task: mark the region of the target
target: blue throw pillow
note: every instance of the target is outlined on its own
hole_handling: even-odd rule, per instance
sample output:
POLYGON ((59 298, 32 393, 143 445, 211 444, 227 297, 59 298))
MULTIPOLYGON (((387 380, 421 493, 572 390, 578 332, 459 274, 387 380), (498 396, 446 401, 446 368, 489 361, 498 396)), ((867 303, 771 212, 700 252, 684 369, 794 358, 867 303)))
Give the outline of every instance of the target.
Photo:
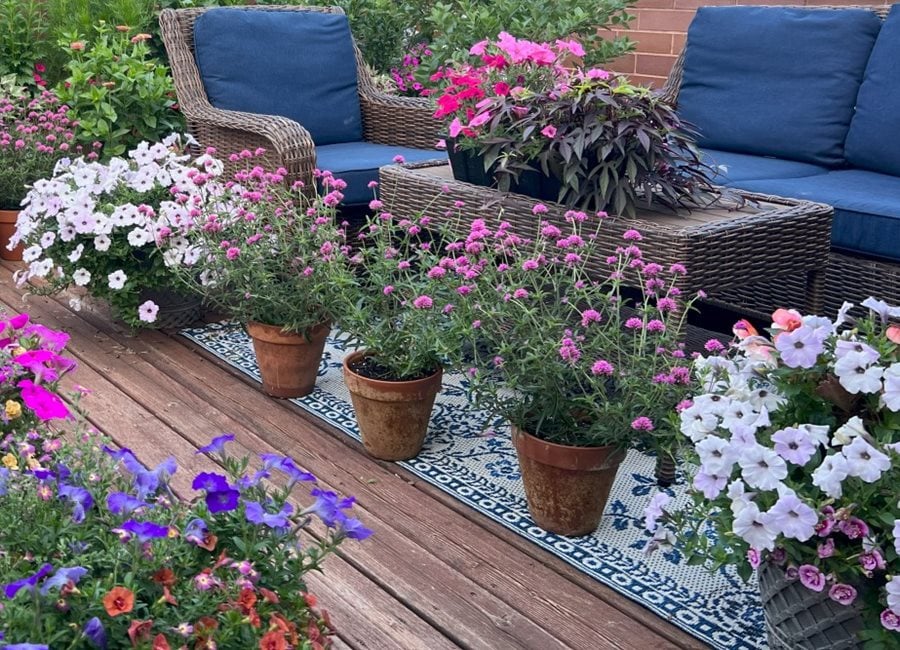
POLYGON ((349 24, 345 15, 298 11, 269 11, 218 8, 207 11, 196 19, 194 27, 195 56, 210 104, 217 108, 281 116, 297 121, 308 130, 317 145, 362 140, 362 122, 357 89, 357 71, 349 24))
POLYGON ((740 6, 736 7, 701 7, 689 28, 684 63, 684 75, 678 99, 679 115, 700 129, 699 145, 708 148, 784 158, 834 167, 843 163, 843 146, 869 55, 882 23, 873 12, 862 9, 808 9, 740 6))
POLYGON ((887 18, 876 41, 868 63, 845 145, 847 159, 852 165, 888 174, 900 176, 900 148, 897 143, 897 138, 900 133, 900 5, 895 4, 887 18))

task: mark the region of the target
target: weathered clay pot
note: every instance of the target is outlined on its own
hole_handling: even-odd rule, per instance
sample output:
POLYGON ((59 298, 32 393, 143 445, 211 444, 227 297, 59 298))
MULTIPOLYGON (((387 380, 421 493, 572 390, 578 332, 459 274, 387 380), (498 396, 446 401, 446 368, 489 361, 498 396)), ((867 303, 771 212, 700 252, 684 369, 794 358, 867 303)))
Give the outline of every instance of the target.
POLYGON ((351 370, 351 364, 366 355, 366 351, 358 351, 347 356, 343 363, 344 379, 350 393, 364 447, 369 454, 378 459, 393 461, 410 459, 418 454, 423 445, 436 395, 440 391, 442 382, 442 369, 438 368, 434 374, 421 379, 409 381, 389 381, 370 379, 351 370))
POLYGON ((308 332, 308 339, 301 333, 286 332, 279 327, 251 321, 246 326, 252 340, 262 380, 263 390, 270 396, 281 398, 293 398, 308 395, 314 388, 326 340, 331 328, 330 323, 320 324, 308 332))
POLYGON ((624 451, 614 447, 578 447, 556 444, 542 440, 512 426, 512 441, 517 452, 529 511, 536 523, 547 531, 568 536, 581 536, 593 532, 598 526, 619 466, 626 455, 624 451))
POLYGON ((7 250, 7 245, 10 239, 16 230, 16 223, 19 212, 18 210, 0 210, 0 258, 9 261, 21 261, 24 246, 20 244, 11 251, 7 250))

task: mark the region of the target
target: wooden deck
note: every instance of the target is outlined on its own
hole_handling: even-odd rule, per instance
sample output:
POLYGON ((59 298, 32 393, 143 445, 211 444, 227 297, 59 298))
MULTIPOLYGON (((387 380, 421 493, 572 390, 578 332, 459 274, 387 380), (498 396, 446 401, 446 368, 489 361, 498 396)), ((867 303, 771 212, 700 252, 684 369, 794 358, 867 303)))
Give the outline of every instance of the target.
POLYGON ((326 564, 324 575, 309 575, 308 585, 331 615, 339 631, 338 647, 380 650, 472 648, 487 650, 572 648, 586 650, 617 648, 654 649, 707 647, 671 624, 580 573, 554 557, 393 464, 371 460, 359 444, 291 404, 266 397, 253 382, 177 336, 148 330, 135 336, 100 312, 72 312, 64 300, 30 297, 24 302, 10 277, 15 264, 0 265, 0 309, 12 312, 28 311, 37 322, 70 333, 69 353, 79 361, 79 368, 67 381, 93 390, 83 401, 94 425, 151 465, 175 455, 181 469, 172 480, 176 491, 190 495, 189 480, 198 471, 214 469, 213 460, 194 451, 222 432, 236 433, 235 453, 277 452, 291 456, 329 488, 358 497, 357 514, 376 534, 362 543, 348 541, 326 564))

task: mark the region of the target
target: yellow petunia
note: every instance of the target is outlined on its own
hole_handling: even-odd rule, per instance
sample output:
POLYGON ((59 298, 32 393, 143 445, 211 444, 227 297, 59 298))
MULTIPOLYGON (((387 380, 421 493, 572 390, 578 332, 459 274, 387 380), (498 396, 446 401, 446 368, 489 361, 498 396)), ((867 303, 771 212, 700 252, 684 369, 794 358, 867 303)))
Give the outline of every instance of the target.
POLYGON ((5 404, 5 412, 7 417, 11 420, 21 417, 22 413, 22 407, 20 403, 14 400, 7 400, 5 404))
POLYGON ((12 453, 8 453, 1 458, 0 457, 0 462, 9 469, 14 470, 19 470, 18 460, 12 453))

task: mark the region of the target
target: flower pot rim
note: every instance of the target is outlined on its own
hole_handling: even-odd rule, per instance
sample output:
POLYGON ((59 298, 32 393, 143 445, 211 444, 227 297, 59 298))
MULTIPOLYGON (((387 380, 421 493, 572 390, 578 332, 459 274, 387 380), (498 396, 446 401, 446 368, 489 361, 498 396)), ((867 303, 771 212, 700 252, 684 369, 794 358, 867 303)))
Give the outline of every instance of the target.
POLYGON ((621 464, 627 454, 627 450, 614 445, 600 446, 587 446, 567 445, 546 441, 511 423, 511 434, 516 451, 542 463, 563 469, 578 471, 591 471, 616 467, 621 464))
POLYGON ((418 384, 426 384, 435 380, 435 377, 442 377, 443 372, 443 368, 439 365, 432 373, 418 379, 406 380, 383 380, 371 378, 356 372, 350 368, 350 363, 366 356, 371 355, 371 351, 367 349, 362 349, 351 352, 345 356, 342 363, 344 371, 376 387, 385 388, 399 384, 411 386, 418 384))
POLYGON ((305 331, 300 331, 294 332, 285 330, 282 326, 263 323, 259 321, 249 320, 244 325, 248 333, 252 336, 251 329, 255 329, 261 336, 258 338, 267 338, 265 340, 305 338, 305 333, 312 335, 319 334, 323 328, 330 332, 332 324, 330 320, 323 321, 305 331))

